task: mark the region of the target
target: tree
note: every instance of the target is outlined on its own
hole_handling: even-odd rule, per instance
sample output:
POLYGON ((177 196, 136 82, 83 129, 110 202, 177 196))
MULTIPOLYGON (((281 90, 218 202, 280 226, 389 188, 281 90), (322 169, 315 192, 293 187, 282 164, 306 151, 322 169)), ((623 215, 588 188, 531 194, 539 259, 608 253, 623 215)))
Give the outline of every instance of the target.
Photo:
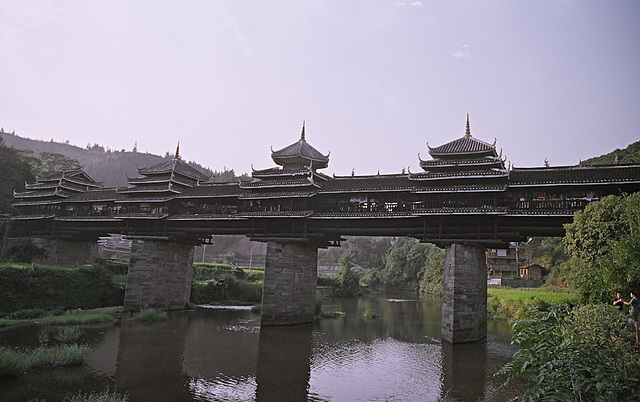
POLYGON ((0 213, 10 213, 13 200, 13 190, 23 190, 25 182, 33 181, 34 177, 30 164, 22 157, 19 151, 11 147, 5 146, 4 141, 0 135, 0 173, 0 201, 0 213))
POLYGON ((385 264, 383 269, 379 273, 379 277, 383 286, 395 289, 406 289, 419 290, 420 275, 424 273, 424 268, 429 256, 437 247, 431 244, 420 243, 418 240, 410 238, 398 238, 392 248, 387 254, 384 259, 385 264))
POLYGON ((573 223, 565 225, 566 233, 564 244, 569 253, 584 262, 584 268, 576 273, 576 283, 580 290, 583 301, 607 302, 615 290, 623 292, 636 291, 640 284, 640 192, 632 195, 618 196, 607 196, 598 201, 590 203, 584 210, 575 214, 573 223))
POLYGON ((354 263, 353 264, 354 256, 350 253, 345 253, 340 258, 340 267, 336 275, 336 280, 338 284, 336 291, 337 296, 356 296, 359 292, 359 283, 361 275, 357 271, 353 269, 354 263))
POLYGON ((444 265, 445 251, 442 249, 434 247, 428 256, 423 270, 420 275, 420 294, 426 294, 437 295, 441 296, 443 292, 444 265))

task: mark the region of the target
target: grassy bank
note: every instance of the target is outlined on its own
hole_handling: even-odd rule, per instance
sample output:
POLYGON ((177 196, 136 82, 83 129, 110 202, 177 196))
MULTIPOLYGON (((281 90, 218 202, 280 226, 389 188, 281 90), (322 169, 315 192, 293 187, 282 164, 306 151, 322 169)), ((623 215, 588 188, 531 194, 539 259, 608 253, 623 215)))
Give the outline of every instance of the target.
POLYGON ((488 293, 487 308, 489 317, 505 319, 510 322, 527 318, 531 311, 548 309, 552 305, 566 303, 578 303, 579 297, 577 293, 564 289, 556 291, 547 289, 533 288, 520 288, 516 289, 504 288, 489 288, 488 293))
POLYGON ((0 377, 19 376, 34 368, 49 367, 63 367, 77 365, 81 364, 87 356, 92 352, 88 345, 81 345, 73 344, 71 345, 62 345, 48 346, 44 345, 30 350, 22 350, 7 348, 0 348, 0 377))

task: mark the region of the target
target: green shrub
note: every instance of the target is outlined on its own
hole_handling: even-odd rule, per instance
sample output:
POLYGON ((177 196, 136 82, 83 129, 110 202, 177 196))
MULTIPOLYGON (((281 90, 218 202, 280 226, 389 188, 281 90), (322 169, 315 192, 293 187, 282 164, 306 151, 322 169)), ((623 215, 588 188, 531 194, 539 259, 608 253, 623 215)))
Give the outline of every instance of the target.
POLYGON ((104 268, 96 266, 73 268, 33 266, 5 265, 0 268, 0 315, 22 310, 44 310, 49 311, 59 309, 96 308, 112 305, 121 305, 124 297, 124 291, 113 284, 109 271, 104 268))
POLYGON ((506 376, 505 387, 516 378, 523 375, 534 380, 532 384, 527 390, 521 400, 546 400, 559 401, 598 400, 605 401, 640 400, 640 360, 633 345, 635 338, 623 315, 611 306, 601 305, 590 305, 570 310, 565 306, 554 306, 547 312, 535 312, 531 319, 518 321, 514 326, 516 332, 512 340, 523 348, 515 354, 513 360, 505 365, 496 375, 506 376))
POLYGON ((41 346, 31 350, 20 350, 5 348, 0 348, 0 377, 4 377, 17 376, 23 374, 32 368, 47 367, 63 367, 77 365, 81 364, 91 352, 90 346, 73 344, 71 345, 41 346))
POLYGON ((161 321, 165 320, 169 317, 166 312, 154 309, 144 309, 134 314, 129 320, 136 321, 146 322, 161 321))

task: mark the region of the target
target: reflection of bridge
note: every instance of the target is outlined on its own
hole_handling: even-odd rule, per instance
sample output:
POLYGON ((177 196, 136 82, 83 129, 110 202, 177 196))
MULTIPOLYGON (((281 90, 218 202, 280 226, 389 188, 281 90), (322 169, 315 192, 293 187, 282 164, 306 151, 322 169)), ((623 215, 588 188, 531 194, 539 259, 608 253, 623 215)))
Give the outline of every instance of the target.
POLYGON ((204 242, 213 234, 245 235, 268 243, 263 296, 262 325, 302 323, 313 320, 318 247, 339 245, 342 236, 357 235, 380 236, 409 236, 446 247, 442 337, 453 342, 473 341, 486 335, 486 281, 484 247, 522 240, 530 236, 561 236, 564 232, 562 225, 571 221, 574 212, 583 208, 588 202, 609 194, 631 193, 640 190, 640 165, 507 168, 495 146, 471 137, 468 118, 464 137, 435 148, 428 147, 431 160, 419 160, 423 172, 364 176, 328 176, 317 171, 328 166, 328 158, 306 142, 304 125, 300 140, 271 154, 278 167, 253 171, 252 180, 236 183, 215 183, 177 157, 155 166, 139 170, 139 177, 129 179, 129 186, 121 189, 102 189, 82 171, 63 172, 54 177, 40 178, 23 193, 16 194, 19 214, 11 218, 9 237, 56 238, 57 256, 77 256, 88 251, 77 244, 110 233, 124 233, 134 242, 124 305, 133 308, 152 306, 180 309, 188 300, 191 275, 192 245, 204 242))

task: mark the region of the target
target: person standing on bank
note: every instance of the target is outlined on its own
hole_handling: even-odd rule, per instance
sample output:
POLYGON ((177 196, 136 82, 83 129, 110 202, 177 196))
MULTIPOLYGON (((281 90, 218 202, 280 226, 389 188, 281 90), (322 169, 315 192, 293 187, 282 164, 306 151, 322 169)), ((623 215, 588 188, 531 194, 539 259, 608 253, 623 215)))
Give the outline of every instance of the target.
POLYGON ((616 293, 616 298, 613 302, 614 307, 615 306, 618 306, 618 308, 621 313, 623 313, 624 299, 623 301, 622 294, 619 292, 616 293))
POLYGON ((623 303, 629 306, 630 306, 629 314, 635 323, 636 322, 638 321, 638 310, 639 306, 638 303, 639 303, 637 298, 635 292, 630 292, 631 299, 629 302, 625 302, 623 303))

